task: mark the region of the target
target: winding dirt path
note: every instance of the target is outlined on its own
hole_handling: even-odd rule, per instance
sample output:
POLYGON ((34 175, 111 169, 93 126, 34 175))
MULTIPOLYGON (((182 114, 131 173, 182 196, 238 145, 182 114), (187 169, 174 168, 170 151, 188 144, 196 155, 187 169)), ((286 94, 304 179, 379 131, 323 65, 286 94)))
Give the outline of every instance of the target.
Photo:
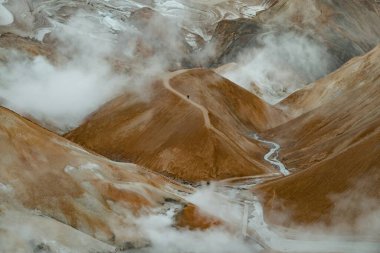
MULTIPOLYGON (((238 144, 234 142, 222 132, 213 126, 210 119, 208 110, 203 106, 195 102, 183 94, 173 88, 170 83, 171 79, 178 75, 179 75, 188 71, 189 70, 177 70, 179 71, 172 72, 165 75, 162 79, 162 80, 164 87, 177 96, 183 100, 187 102, 201 111, 204 119, 205 126, 223 139, 229 144, 239 150, 244 151, 238 144)), ((258 163, 254 160, 252 160, 244 156, 241 156, 245 159, 251 163, 264 170, 265 171, 268 169, 258 163)))
POLYGON ((192 105, 198 108, 202 113, 204 118, 205 124, 206 127, 214 131, 216 130, 217 131, 215 132, 220 131, 215 129, 212 125, 208 114, 208 110, 204 107, 203 106, 196 103, 190 99, 188 98, 183 94, 173 88, 170 83, 170 80, 176 76, 181 74, 187 72, 187 70, 181 70, 170 73, 163 78, 163 81, 164 87, 182 99, 186 101, 192 105))

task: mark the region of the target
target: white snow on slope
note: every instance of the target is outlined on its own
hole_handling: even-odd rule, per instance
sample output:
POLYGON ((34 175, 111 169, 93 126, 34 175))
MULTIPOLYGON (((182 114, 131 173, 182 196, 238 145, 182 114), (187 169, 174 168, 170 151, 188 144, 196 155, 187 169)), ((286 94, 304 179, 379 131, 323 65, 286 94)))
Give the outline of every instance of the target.
POLYGON ((0 26, 4 26, 12 24, 14 22, 14 18, 12 13, 4 6, 3 7, 4 0, 0 0, 0 26))

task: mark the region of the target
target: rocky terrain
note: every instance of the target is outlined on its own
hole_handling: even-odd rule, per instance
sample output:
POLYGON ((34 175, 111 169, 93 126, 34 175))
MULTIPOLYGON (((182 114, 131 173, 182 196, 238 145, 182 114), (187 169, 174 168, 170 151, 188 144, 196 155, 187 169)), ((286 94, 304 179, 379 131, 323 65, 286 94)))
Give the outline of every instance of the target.
POLYGON ((278 1, 273 7, 251 19, 224 20, 220 22, 215 30, 212 40, 216 45, 216 55, 214 64, 228 63, 234 61, 241 65, 235 71, 225 73, 226 77, 242 85, 268 101, 274 104, 296 90, 312 82, 317 80, 336 69, 353 57, 367 52, 379 43, 380 27, 376 24, 380 23, 379 12, 379 3, 375 1, 278 1), (251 84, 257 84, 260 89, 259 93, 251 84))
POLYGON ((202 1, 114 0, 0 1, 0 252, 64 253, 69 252, 202 253, 305 252, 380 253, 380 155, 380 4, 374 0, 346 1, 276 0, 202 1))

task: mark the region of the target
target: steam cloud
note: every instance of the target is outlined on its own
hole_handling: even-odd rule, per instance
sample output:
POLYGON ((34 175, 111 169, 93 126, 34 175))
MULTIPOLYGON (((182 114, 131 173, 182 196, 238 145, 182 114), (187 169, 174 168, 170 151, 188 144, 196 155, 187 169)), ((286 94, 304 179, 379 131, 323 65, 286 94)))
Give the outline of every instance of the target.
POLYGON ((84 118, 103 104, 122 92, 131 92, 145 100, 150 96, 145 86, 156 76, 171 68, 178 68, 185 57, 186 51, 178 40, 181 29, 177 24, 181 22, 168 22, 155 14, 139 31, 136 27, 136 22, 122 21, 107 15, 94 16, 91 12, 79 11, 64 23, 51 21, 54 27, 48 36, 54 44, 56 59, 49 59, 43 56, 31 57, 19 52, 4 50, 0 52, 6 60, 0 67, 0 104, 26 116, 33 118, 43 125, 64 132, 76 127, 82 122, 84 118), (167 28, 166 32, 158 33, 157 26, 162 25, 164 21, 167 28))
POLYGON ((86 116, 112 97, 126 84, 128 77, 117 74, 113 71, 110 64, 105 57, 111 53, 112 47, 112 38, 110 33, 106 32, 104 28, 79 16, 72 19, 67 26, 58 27, 52 34, 57 37, 58 48, 59 54, 69 57, 61 64, 54 64, 44 56, 38 56, 34 58, 27 57, 19 52, 8 53, 6 63, 0 67, 0 96, 4 105, 24 115, 30 116, 43 123, 47 123, 62 130, 67 130, 78 125, 81 121, 86 116), (102 33, 101 38, 94 35, 94 31, 102 33), (71 26, 76 27, 74 31, 71 26))
POLYGON ((151 248, 147 249, 149 253, 158 252, 178 253, 179 252, 206 253, 213 252, 230 253, 234 252, 249 253, 260 252, 261 247, 254 242, 247 240, 241 235, 242 209, 237 203, 227 201, 227 197, 221 193, 214 183, 209 186, 202 186, 193 194, 185 198, 187 201, 196 205, 206 214, 214 216, 226 222, 226 224, 232 224, 232 228, 227 228, 223 226, 215 227, 205 231, 197 230, 192 231, 186 229, 178 230, 173 227, 174 221, 172 212, 170 210, 167 214, 157 215, 139 218, 138 223, 144 234, 151 242, 151 248))
POLYGON ((27 59, 21 63, 12 63, 5 67, 0 69, 1 81, 8 84, 0 87, 1 96, 5 99, 5 106, 10 108, 25 115, 29 115, 38 120, 44 122, 48 122, 61 129, 69 129, 79 125, 82 119, 114 95, 117 90, 119 90, 123 83, 121 77, 111 75, 111 71, 107 67, 107 65, 99 66, 89 66, 72 64, 62 67, 58 67, 54 66, 43 57, 38 57, 31 60, 27 59))
MULTIPOLYGON (((361 186, 374 180, 360 180, 360 183, 356 184, 348 191, 331 197, 335 204, 334 208, 331 214, 332 222, 329 226, 319 223, 302 227, 294 225, 297 229, 287 231, 277 227, 271 227, 261 220, 259 224, 254 223, 250 226, 273 249, 288 252, 333 252, 337 249, 344 249, 336 252, 377 252, 379 244, 372 243, 379 234, 380 204, 373 198, 367 195, 361 186), (346 220, 341 220, 342 213, 352 210, 356 210, 358 215, 353 222, 346 220)), ((232 190, 222 187, 216 183, 209 186, 202 186, 195 193, 185 198, 186 200, 200 207, 203 212, 215 216, 231 225, 231 227, 217 227, 204 231, 177 230, 173 226, 174 222, 172 209, 167 214, 139 217, 137 223, 145 237, 151 242, 151 246, 140 252, 190 252, 195 253, 218 252, 226 253, 239 252, 262 252, 263 248, 257 244, 255 240, 242 238, 241 232, 243 213, 243 207, 236 202, 240 199, 238 190, 232 190)), ((258 203, 255 209, 250 209, 253 216, 263 218, 258 203)), ((278 213, 283 217, 287 213, 278 213)))
MULTIPOLYGON (((247 253, 263 252, 263 248, 257 244, 255 240, 244 238, 241 233, 243 213, 243 207, 236 202, 240 199, 238 190, 231 190, 215 183, 208 186, 202 186, 194 194, 184 197, 187 201, 196 205, 206 214, 213 215, 225 222, 227 226, 219 226, 204 231, 198 230, 178 229, 174 227, 175 221, 175 204, 165 213, 136 217, 134 221, 136 225, 136 233, 142 240, 148 242, 141 248, 136 248, 125 252, 148 253, 160 252, 177 253, 187 252, 196 253, 206 253, 211 252, 232 253, 236 252, 247 253)), ((270 245, 274 250, 279 249, 289 252, 378 252, 378 245, 374 241, 379 235, 380 204, 374 198, 370 197, 362 187, 367 181, 361 181, 351 190, 331 197, 335 202, 335 208, 331 214, 332 222, 329 227, 323 224, 316 224, 305 227, 299 227, 295 230, 283 230, 278 227, 271 227, 269 231, 264 220, 258 224, 254 223, 250 227, 270 245), (341 214, 350 210, 356 210, 358 215, 353 221, 341 220, 341 214), (333 249, 344 249, 339 251, 333 249)), ((75 232, 76 238, 69 242, 62 239, 57 231, 65 230, 65 236, 71 239, 73 231, 70 227, 65 228, 62 224, 49 219, 27 213, 23 214, 9 212, 5 215, 0 215, 0 232, 7 236, 12 235, 6 243, 10 247, 22 246, 27 248, 33 241, 36 246, 42 239, 52 252, 76 252, 75 249, 82 248, 86 253, 92 239, 86 235, 75 232), (24 222, 15 227, 14 221, 15 217, 23 217, 24 222), (21 237, 12 236, 16 231, 21 237), (46 229, 51 232, 45 234, 46 229)), ((251 209, 253 217, 263 216, 257 204, 255 209, 251 209)), ((250 191, 247 196, 252 196, 250 191)))
POLYGON ((268 102, 274 104, 289 94, 309 83, 318 79, 331 71, 331 58, 326 48, 307 37, 293 32, 277 35, 271 34, 263 36, 260 41, 261 46, 259 46, 245 50, 238 58, 236 68, 227 71, 221 74, 225 77, 260 96, 268 102))

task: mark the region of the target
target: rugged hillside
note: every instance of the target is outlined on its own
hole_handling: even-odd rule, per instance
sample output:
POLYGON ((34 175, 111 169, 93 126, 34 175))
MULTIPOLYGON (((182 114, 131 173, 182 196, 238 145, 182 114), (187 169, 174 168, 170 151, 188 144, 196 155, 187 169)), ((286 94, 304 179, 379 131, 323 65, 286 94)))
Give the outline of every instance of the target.
POLYGON ((380 235, 380 44, 380 3, 374 0, 347 1, 331 0, 212 0, 170 1, 80 0, 48 1, 44 0, 0 1, 0 252, 186 252, 306 252, 319 250, 325 252, 344 252, 356 243, 366 252, 377 252, 380 235), (212 69, 190 69, 168 72, 172 70, 205 65, 219 68, 212 69), (16 109, 24 118, 4 107, 16 109), (332 231, 338 238, 330 237, 332 231))
POLYGON ((380 42, 380 16, 378 10, 380 4, 373 0, 357 1, 318 1, 286 0, 278 2, 272 7, 260 13, 251 19, 224 20, 219 23, 212 40, 216 48, 216 56, 212 59, 217 66, 234 61, 239 65, 234 69, 221 74, 227 78, 253 92, 273 105, 293 92, 321 78, 335 70, 353 57, 364 54, 369 51, 380 42))
MULTIPOLYGON (((7 244, 13 253, 25 246, 34 247, 41 247, 50 240, 56 241, 57 245, 48 243, 52 247, 67 247, 74 252, 82 247, 87 251, 96 250, 110 250, 116 246, 141 244, 144 234, 139 234, 138 225, 134 222, 139 215, 160 212, 166 212, 167 208, 177 205, 180 209, 186 202, 170 192, 189 190, 160 176, 132 164, 123 164, 112 162, 103 157, 88 152, 76 145, 26 120, 6 109, 0 107, 0 222, 0 242, 4 242, 4 238, 10 238, 7 244)), ((207 225, 207 218, 198 211, 197 221, 207 225)), ((198 226, 193 221, 190 226, 198 226)), ((185 226, 183 219, 180 226, 185 226)))
MULTIPOLYGON (((323 78, 295 92, 280 102, 276 106, 288 112, 291 118, 295 118, 314 109, 329 103, 338 98, 348 96, 354 91, 359 95, 362 89, 366 94, 371 92, 372 90, 377 91, 380 83, 380 66, 379 62, 380 54, 380 45, 364 56, 353 58, 339 69, 323 78)), ((375 94, 368 94, 368 96, 377 96, 376 91, 375 94)))
POLYGON ((281 111, 268 105, 252 94, 209 70, 192 70, 173 74, 153 84, 152 93, 148 101, 144 101, 129 94, 123 95, 108 103, 95 113, 89 117, 83 125, 66 135, 67 138, 116 161, 131 161, 177 178, 191 181, 215 179, 260 174, 273 170, 269 164, 262 160, 265 149, 246 137, 247 133, 266 129, 277 125, 286 119, 281 111))
POLYGON ((251 46, 256 47, 260 46, 260 38, 264 33, 277 34, 293 32, 307 36, 312 40, 325 45, 334 59, 333 66, 338 67, 353 57, 367 52, 379 43, 380 39, 380 29, 378 25, 380 21, 380 16, 378 12, 378 5, 377 1, 370 0, 358 1, 342 1, 336 0, 330 1, 294 0, 288 1, 284 0, 280 0, 272 7, 251 19, 223 20, 219 24, 215 31, 213 39, 217 46, 217 51, 220 56, 218 61, 219 63, 232 61, 244 49, 251 46))
POLYGON ((282 145, 281 157, 283 162, 290 168, 305 169, 321 161, 335 156, 372 133, 379 127, 380 113, 380 64, 379 60, 380 54, 380 46, 365 55, 352 60, 340 69, 308 87, 293 94, 280 105, 287 105, 287 110, 295 115, 302 115, 266 133, 267 137, 274 139, 282 145))
POLYGON ((377 204, 380 197, 378 188, 380 176, 380 148, 379 144, 380 136, 380 45, 366 55, 355 58, 340 69, 308 87, 293 94, 281 104, 296 115, 301 115, 278 127, 266 132, 268 137, 277 141, 282 145, 280 155, 288 167, 303 170, 286 178, 275 180, 260 187, 259 190, 265 193, 265 204, 268 218, 279 225, 282 221, 276 219, 276 211, 280 210, 293 218, 285 221, 287 226, 322 222, 328 224, 346 223, 355 226, 347 229, 360 230, 359 235, 364 233, 366 215, 376 210, 371 201, 377 204))
POLYGON ((291 176, 270 182, 259 187, 258 191, 263 193, 267 219, 275 224, 287 226, 296 226, 308 224, 344 225, 346 232, 351 230, 362 235, 372 232, 364 230, 372 225, 366 223, 366 218, 376 214, 380 197, 378 186, 380 182, 380 147, 379 143, 380 137, 380 120, 376 120, 377 127, 363 137, 358 137, 355 144, 334 156, 291 176), (289 218, 284 219, 288 214, 289 218))

